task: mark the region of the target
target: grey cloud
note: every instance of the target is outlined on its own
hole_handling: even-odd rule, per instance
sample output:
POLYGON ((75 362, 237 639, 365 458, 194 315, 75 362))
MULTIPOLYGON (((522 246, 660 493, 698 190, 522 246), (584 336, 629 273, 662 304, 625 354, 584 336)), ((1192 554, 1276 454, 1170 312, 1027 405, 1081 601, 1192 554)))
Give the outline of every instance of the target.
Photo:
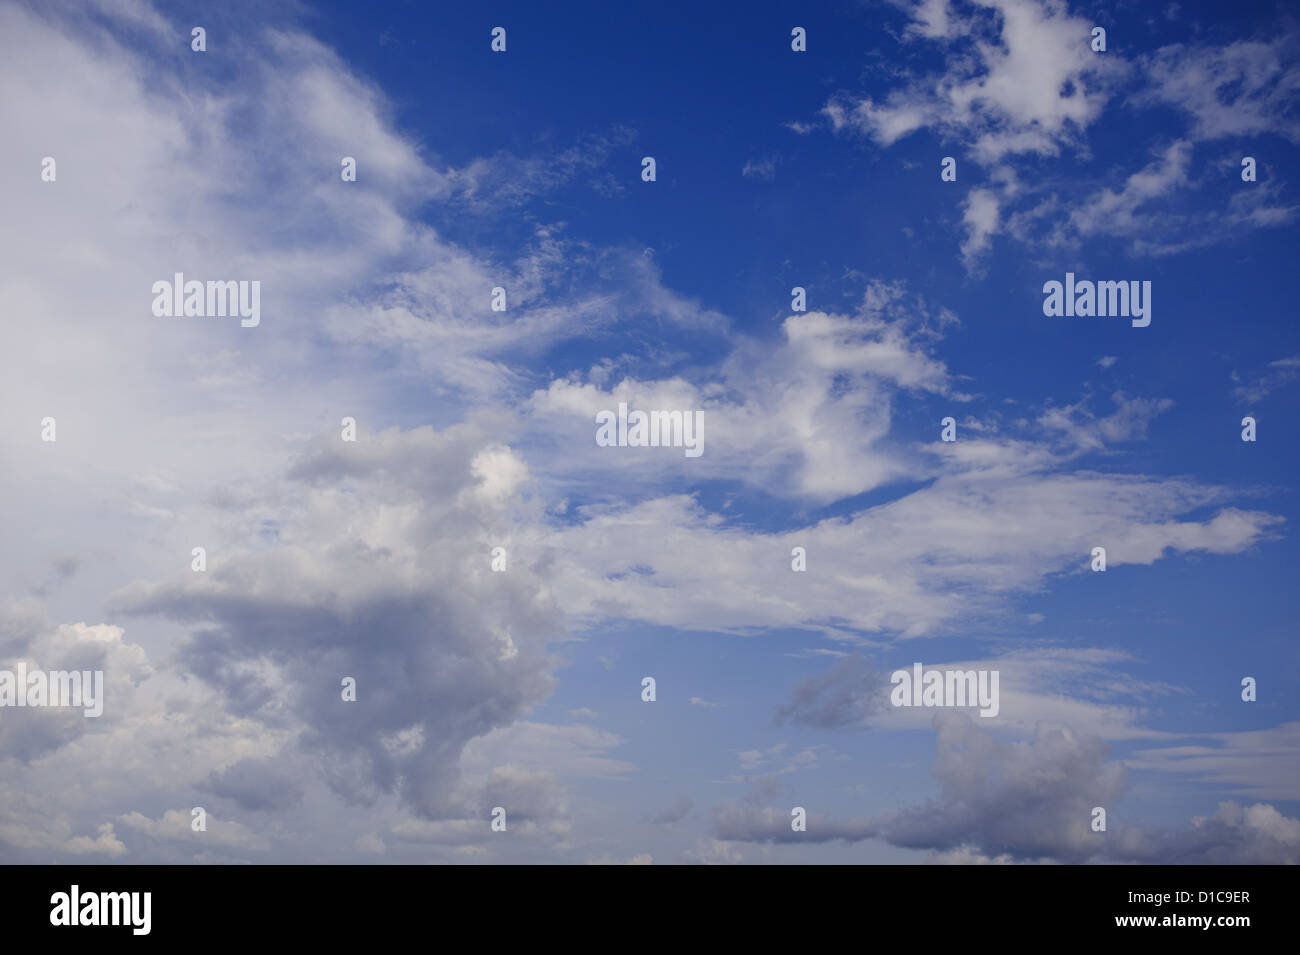
POLYGON ((1217 865, 1300 865, 1300 820, 1285 816, 1268 803, 1243 806, 1234 802, 1221 802, 1213 816, 1194 818, 1188 827, 1177 830, 1124 829, 1119 835, 1113 854, 1126 861, 1166 865, 1208 864, 1217 865))
POLYGON ((550 772, 527 770, 509 764, 493 770, 487 780, 483 792, 486 808, 500 806, 506 809, 508 820, 539 822, 565 817, 567 813, 567 792, 550 772))
POLYGON ((693 799, 688 795, 681 795, 672 806, 650 816, 650 821, 655 824, 665 826, 671 826, 681 821, 690 812, 694 804, 693 799))
POLYGON ((1108 761, 1108 746, 1098 738, 1076 734, 1063 726, 1040 723, 1031 740, 1002 741, 963 714, 939 713, 934 722, 938 734, 937 753, 932 773, 941 785, 939 797, 880 819, 877 824, 880 838, 900 847, 1023 861, 1083 862, 1089 860, 1167 864, 1294 864, 1300 861, 1300 820, 1287 817, 1269 804, 1221 803, 1214 816, 1193 818, 1185 828, 1155 829, 1124 825, 1118 810, 1129 774, 1123 765, 1108 761), (1092 811, 1097 805, 1108 811, 1108 832, 1091 831, 1092 811))
POLYGON ((79 558, 74 555, 56 557, 52 562, 53 569, 58 577, 66 579, 75 575, 79 569, 80 563, 79 558))
POLYGON ((877 827, 869 821, 846 821, 834 820, 821 813, 808 812, 806 820, 806 831, 793 831, 791 808, 778 808, 726 803, 713 807, 711 833, 715 839, 725 842, 743 842, 789 844, 796 843, 820 843, 836 841, 856 842, 877 835, 877 827))
POLYGON ((231 799, 241 808, 249 811, 286 809, 300 803, 303 793, 302 778, 276 758, 246 758, 219 773, 214 770, 203 787, 216 795, 231 799))
POLYGON ((53 626, 31 602, 10 602, 0 606, 0 669, 11 670, 22 660, 30 670, 102 672, 102 714, 97 717, 87 717, 81 707, 6 707, 0 720, 0 759, 11 757, 26 764, 46 756, 89 734, 107 733, 124 720, 131 706, 135 688, 150 677, 153 671, 142 648, 124 639, 121 627, 80 623, 53 626))
POLYGON ((776 721, 778 725, 788 723, 819 728, 868 727, 873 718, 884 713, 888 704, 888 677, 871 669, 863 657, 854 655, 839 660, 823 673, 805 678, 794 687, 791 700, 777 708, 776 721))
POLYGON ((969 846, 990 857, 1006 854, 1022 860, 1046 857, 1078 862, 1100 852, 1105 839, 1090 830, 1092 807, 1113 808, 1123 790, 1126 776, 1122 766, 1107 762, 1108 746, 1096 737, 1080 737, 1065 727, 1040 724, 1030 741, 1001 741, 964 714, 939 712, 933 721, 938 734, 936 759, 931 772, 940 783, 940 795, 922 805, 902 810, 880 821, 880 834, 886 841, 904 848, 947 850, 969 846))
POLYGON ((299 508, 284 518, 278 547, 228 553, 206 573, 158 583, 137 582, 116 594, 114 605, 125 611, 198 624, 177 656, 184 670, 222 691, 232 711, 272 726, 300 725, 302 748, 321 757, 323 774, 336 793, 363 805, 396 790, 414 810, 433 819, 459 810, 455 797, 459 754, 468 741, 515 720, 550 693, 554 678, 542 644, 559 630, 559 614, 540 593, 540 583, 521 560, 507 574, 491 574, 486 559, 498 537, 490 530, 501 491, 511 491, 509 452, 473 457, 466 468, 460 442, 440 442, 423 430, 385 436, 379 451, 359 452, 347 470, 348 490, 322 486, 340 469, 327 458, 307 457, 290 472, 318 486, 300 486, 299 508), (430 500, 414 493, 410 485, 431 472, 460 485, 430 500), (349 676, 357 680, 357 702, 341 700, 341 680, 349 676), (388 509, 406 501, 401 521, 391 525, 388 509))

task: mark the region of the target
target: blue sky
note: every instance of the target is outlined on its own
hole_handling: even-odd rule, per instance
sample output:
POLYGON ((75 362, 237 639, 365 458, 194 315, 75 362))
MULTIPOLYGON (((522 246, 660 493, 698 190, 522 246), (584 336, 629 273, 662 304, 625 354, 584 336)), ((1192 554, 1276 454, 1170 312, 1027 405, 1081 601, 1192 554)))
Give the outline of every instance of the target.
POLYGON ((0 664, 104 669, 105 716, 0 709, 0 859, 19 862, 1296 862, 1300 857, 1300 671, 1293 645, 1299 335, 1294 326, 1300 33, 1287 5, 901 1, 734 9, 389 5, 101 3, 0 6, 5 240, 9 346, 1 359, 0 490, 7 503, 0 664), (890 708, 890 672, 914 663, 1000 671, 1001 713, 890 708), (261 282, 261 322, 151 315, 151 283, 174 275, 261 282), (701 412, 705 452, 596 445, 595 414, 618 405, 701 412), (1151 319, 1044 317, 1044 282, 1078 278, 1151 282, 1151 319), (1088 569, 1092 547, 1107 547, 1106 573, 1088 569), (505 834, 488 828, 497 804, 512 820, 505 834), (808 571, 791 571, 791 547, 807 549, 808 571), (206 547, 208 570, 191 571, 191 547, 206 547), (39 440, 45 416, 58 419, 57 442, 39 440), (794 806, 808 809, 807 832, 790 830, 794 806), (188 825, 197 805, 213 820, 204 833, 188 825), (807 29, 807 52, 791 51, 792 27, 807 29), (490 50, 492 27, 507 29, 507 51, 490 50), (792 287, 807 289, 807 311, 791 311, 792 287))

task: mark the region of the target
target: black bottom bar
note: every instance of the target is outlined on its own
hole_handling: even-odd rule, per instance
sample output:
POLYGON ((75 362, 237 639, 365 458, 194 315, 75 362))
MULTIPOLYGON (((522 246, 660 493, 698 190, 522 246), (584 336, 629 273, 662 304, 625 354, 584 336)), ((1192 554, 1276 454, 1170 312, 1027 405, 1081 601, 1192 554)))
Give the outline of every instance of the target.
POLYGON ((75 932, 78 944, 95 936, 133 943, 310 942, 374 941, 425 930, 434 945, 445 939, 497 944, 519 934, 538 944, 654 940, 672 947, 706 937, 724 938, 732 945, 746 936, 771 944, 784 931, 807 942, 828 932, 846 932, 864 942, 880 938, 940 944, 1106 936, 1146 940, 1202 938, 1227 945, 1263 930, 1278 933, 1287 928, 1295 871, 1286 867, 818 867, 680 871, 671 877, 632 876, 625 882, 583 866, 566 876, 517 867, 505 873, 486 867, 32 867, 5 868, 5 937, 8 942, 38 936, 54 941, 75 932))

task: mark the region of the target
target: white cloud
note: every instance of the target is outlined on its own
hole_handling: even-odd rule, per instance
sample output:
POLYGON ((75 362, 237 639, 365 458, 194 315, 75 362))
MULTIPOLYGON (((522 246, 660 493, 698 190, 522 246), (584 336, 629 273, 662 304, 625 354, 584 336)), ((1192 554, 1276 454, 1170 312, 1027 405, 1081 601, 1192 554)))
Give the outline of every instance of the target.
POLYGON ((206 830, 196 832, 192 827, 193 818, 191 810, 167 810, 159 819, 151 819, 136 811, 119 817, 119 823, 157 840, 179 840, 206 847, 217 846, 264 851, 271 847, 267 839, 252 832, 237 821, 216 818, 210 812, 205 820, 206 830))
POLYGON ((961 256, 968 270, 972 269, 979 258, 989 249, 992 237, 998 230, 999 201, 995 193, 987 189, 976 189, 971 191, 967 199, 963 204, 963 223, 967 230, 967 236, 961 246, 961 256))
POLYGON ((1146 438, 1152 422, 1175 404, 1169 399, 1128 398, 1121 392, 1116 392, 1111 396, 1116 409, 1108 416, 1098 417, 1086 408, 1086 399, 1065 407, 1049 407, 1038 417, 1038 423, 1050 431, 1059 432, 1080 451, 1098 450, 1115 443, 1146 438))
POLYGON ((927 126, 968 145, 980 161, 989 162, 1020 153, 1055 155, 1100 115, 1109 95, 1108 88, 1125 70, 1118 58, 1094 55, 1089 45, 1091 21, 1069 14, 1064 3, 1047 0, 980 0, 969 15, 960 14, 944 2, 928 2, 912 7, 912 35, 948 48, 948 72, 917 79, 889 93, 882 102, 845 93, 832 98, 823 110, 834 128, 858 131, 884 146, 927 126), (953 41, 969 36, 972 50, 951 48, 953 41))
POLYGON ((1120 83, 1136 73, 1139 87, 1124 103, 1144 112, 1171 105, 1188 119, 1187 127, 1150 165, 1129 176, 1122 189, 1090 187, 1086 174, 1041 175, 1022 183, 1006 165, 992 170, 990 187, 973 191, 963 208, 961 258, 968 271, 978 271, 978 259, 999 227, 1031 248, 1076 246, 1089 237, 1123 237, 1135 256, 1165 256, 1207 246, 1253 230, 1294 223, 1300 208, 1282 201, 1279 177, 1266 178, 1245 193, 1200 192, 1201 208, 1189 209, 1192 191, 1221 180, 1221 170, 1198 182, 1191 173, 1194 143, 1272 133, 1300 143, 1300 115, 1294 94, 1300 87, 1300 47, 1289 29, 1266 41, 1239 40, 1225 44, 1172 45, 1130 62, 1114 49, 1098 55, 1090 47, 1091 20, 1070 13, 1062 0, 977 0, 959 5, 942 0, 893 0, 909 16, 901 53, 920 45, 944 56, 943 73, 923 75, 905 68, 896 71, 903 80, 882 97, 841 91, 830 98, 821 112, 834 130, 862 134, 884 147, 926 128, 967 148, 972 159, 987 166, 1022 155, 1089 157, 1086 136, 1112 101, 1120 83))
POLYGON ((686 497, 664 498, 627 507, 583 507, 581 523, 566 526, 537 541, 555 559, 555 595, 574 620, 588 626, 612 616, 698 630, 744 633, 773 627, 808 628, 838 639, 861 640, 872 635, 912 637, 943 632, 952 621, 1005 612, 1008 598, 1044 586, 1051 575, 1085 568, 1095 542, 1105 540, 1110 567, 1152 563, 1173 550, 1236 553, 1274 535, 1280 517, 1222 506, 1224 491, 1179 481, 1093 473, 1047 474, 1013 444, 969 440, 953 444, 952 470, 926 487, 891 502, 782 533, 757 533, 734 527, 686 497), (791 548, 807 548, 807 575, 790 572, 791 548), (1179 520, 1178 515, 1219 502, 1220 510, 1202 520, 1179 520))
POLYGON ((1176 141, 1168 146, 1158 158, 1139 172, 1130 175, 1119 193, 1106 187, 1090 197, 1070 214, 1068 228, 1080 237, 1101 234, 1127 236, 1149 228, 1149 217, 1139 215, 1139 210, 1145 203, 1185 186, 1191 154, 1191 144, 1185 141, 1176 141))
POLYGON ((1185 112, 1192 120, 1192 135, 1201 140, 1273 134, 1300 144, 1300 111, 1296 107, 1296 94, 1300 89, 1300 47, 1292 30, 1286 30, 1267 41, 1239 40, 1220 46, 1179 44, 1163 47, 1146 57, 1143 63, 1148 85, 1133 97, 1141 105, 1165 104, 1185 112))
MULTIPOLYGON (((1270 362, 1266 371, 1244 384, 1238 384, 1233 391, 1234 397, 1241 401, 1252 403, 1263 400, 1270 393, 1300 378, 1300 354, 1270 362)), ((1234 373, 1233 381, 1239 380, 1234 373)))
POLYGON ((1292 801, 1300 800, 1300 782, 1295 773, 1296 760, 1300 750, 1300 723, 1290 722, 1271 728, 1202 734, 1185 734, 1189 741, 1185 744, 1144 750, 1135 753, 1128 761, 1133 768, 1185 777, 1210 783, 1224 791, 1250 798, 1292 801), (1208 742, 1191 742, 1194 738, 1208 742))
POLYGON ((953 390, 945 365, 930 355, 928 346, 955 317, 945 310, 931 311, 919 297, 907 295, 902 285, 872 282, 854 315, 813 311, 789 315, 782 324, 783 342, 777 349, 765 342, 741 340, 710 382, 701 385, 678 377, 650 382, 627 378, 608 388, 574 378, 558 379, 532 397, 533 426, 551 431, 566 450, 537 467, 551 479, 577 480, 583 474, 616 472, 622 494, 657 485, 682 467, 682 450, 653 449, 641 454, 595 446, 595 413, 626 403, 630 409, 691 409, 703 412, 705 452, 690 462, 690 473, 701 479, 737 475, 774 493, 828 501, 865 491, 913 473, 916 466, 887 441, 895 391, 942 393, 960 401, 966 397, 953 390))

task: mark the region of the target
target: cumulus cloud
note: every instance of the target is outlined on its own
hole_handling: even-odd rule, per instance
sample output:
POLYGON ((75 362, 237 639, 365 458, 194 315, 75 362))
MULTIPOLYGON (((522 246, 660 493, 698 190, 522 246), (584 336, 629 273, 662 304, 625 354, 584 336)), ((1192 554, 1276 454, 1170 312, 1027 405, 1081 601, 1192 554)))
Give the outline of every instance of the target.
POLYGON ((1003 740, 979 725, 978 719, 952 711, 938 711, 931 720, 936 733, 936 757, 931 771, 940 793, 926 802, 865 820, 836 820, 808 815, 808 832, 792 831, 789 810, 758 806, 756 801, 720 803, 713 808, 713 836, 728 843, 778 843, 880 840, 901 848, 926 850, 931 862, 957 864, 1106 861, 1169 864, 1295 864, 1300 858, 1300 822, 1263 803, 1245 806, 1225 801, 1212 817, 1194 817, 1186 827, 1159 829, 1115 823, 1116 807, 1126 791, 1129 772, 1123 764, 1109 759, 1109 748, 1100 738, 1075 732, 1061 723, 1040 722, 1025 739, 1003 740), (1107 832, 1092 831, 1093 807, 1108 809, 1107 832))
MULTIPOLYGON (((95 736, 111 733, 130 718, 135 687, 150 677, 152 670, 143 648, 124 639, 124 629, 107 624, 89 625, 85 623, 51 626, 36 602, 11 600, 0 606, 0 616, 12 637, 0 644, 0 670, 14 671, 21 664, 27 671, 101 673, 102 685, 99 716, 87 717, 85 707, 7 707, 0 723, 0 753, 28 764, 88 735, 95 736)), ((82 692, 93 695, 93 678, 82 692)))
POLYGON ((65 851, 77 856, 95 854, 101 854, 113 857, 124 855, 127 851, 125 846, 117 839, 112 823, 104 823, 98 829, 96 837, 76 836, 70 839, 64 847, 65 851))
POLYGON ((300 779, 279 760, 266 758, 247 758, 218 772, 214 770, 210 775, 206 786, 213 794, 230 799, 243 810, 276 810, 292 807, 301 801, 303 793, 300 779))
POLYGON ((352 446, 323 439, 290 470, 299 507, 279 514, 279 547, 233 553, 206 574, 129 585, 114 598, 117 609, 134 614, 159 614, 196 628, 180 654, 186 671, 222 692, 240 715, 276 725, 289 721, 301 725, 303 746, 326 756, 326 777, 341 796, 365 803, 380 793, 398 790, 413 809, 433 819, 450 810, 459 755, 466 742, 518 718, 550 691, 552 680, 542 644, 560 631, 559 617, 539 581, 522 561, 508 575, 492 574, 487 563, 510 480, 519 473, 504 449, 464 452, 474 436, 419 429, 352 446), (347 676, 357 681, 357 703, 342 703, 340 685, 347 676), (439 474, 444 495, 427 496, 426 474, 439 474), (450 551, 439 542, 457 541, 450 551))
POLYGON ((895 392, 936 393, 962 400, 943 363, 931 356, 930 345, 956 318, 945 309, 933 309, 899 283, 871 282, 856 312, 850 315, 813 311, 791 315, 782 322, 783 343, 777 348, 751 340, 740 340, 713 380, 702 385, 677 377, 647 381, 628 377, 609 387, 575 377, 558 379, 532 396, 532 423, 564 439, 565 455, 545 461, 549 476, 571 482, 584 475, 616 468, 622 495, 639 487, 658 487, 681 472, 683 452, 680 448, 647 449, 643 454, 610 454, 592 441, 595 414, 625 402, 630 409, 689 409, 703 412, 705 453, 689 463, 700 479, 736 475, 778 494, 802 496, 823 502, 863 492, 911 474, 913 465, 887 440, 895 392))
POLYGON ((76 832, 64 814, 52 812, 51 800, 39 798, 19 787, 6 786, 3 807, 0 811, 0 848, 7 858, 49 858, 53 853, 76 857, 84 857, 98 854, 113 857, 125 856, 128 850, 117 837, 112 822, 103 822, 88 828, 94 835, 76 832))
MULTIPOLYGON (((0 486, 16 507, 0 562, 10 579, 21 579, 34 553, 81 570, 59 578, 71 602, 114 596, 108 623, 51 624, 34 601, 0 615, 0 653, 9 661, 104 666, 109 704, 98 721, 55 710, 11 711, 0 724, 0 840, 6 853, 109 851, 105 819, 166 819, 152 792, 247 813, 302 812, 279 851, 333 851, 304 832, 341 825, 354 805, 375 815, 357 835, 373 851, 372 828, 445 813, 481 839, 477 813, 493 769, 512 764, 509 751, 465 780, 458 767, 466 743, 510 725, 550 692, 553 677, 541 644, 562 630, 558 612, 524 560, 503 576, 489 572, 490 548, 507 545, 531 475, 491 422, 437 430, 382 428, 395 375, 452 382, 449 417, 519 381, 499 358, 521 342, 534 349, 580 330, 598 305, 561 311, 545 301, 547 271, 574 250, 543 228, 509 264, 513 326, 492 323, 486 292, 503 278, 497 263, 453 246, 411 213, 432 198, 460 205, 515 201, 490 187, 491 168, 454 171, 395 130, 385 98, 323 45, 288 26, 231 35, 229 71, 172 83, 183 64, 161 50, 178 35, 162 16, 142 4, 104 6, 106 28, 12 4, 0 10, 6 97, 0 111, 16 152, 53 151, 61 164, 58 190, 17 188, 7 208, 33 225, 22 242, 9 243, 4 293, 29 316, 27 339, 0 361, 20 418, 58 414, 61 456, 47 455, 7 423, 0 486), (192 322, 160 336, 148 313, 150 283, 183 265, 188 277, 249 276, 264 283, 264 323, 254 331, 192 322), (366 142, 357 189, 338 189, 337 157, 366 142), (363 439, 338 454, 338 418, 356 416, 363 439), (210 552, 206 575, 189 571, 190 549, 199 542, 210 552), (27 788, 54 793, 37 814, 20 797, 27 788), (93 796, 65 783, 83 772, 102 780, 93 796), (358 703, 340 700, 342 677, 358 679, 358 703), (151 30, 123 42, 122 17, 151 30), (73 350, 43 345, 48 334, 80 344, 73 350), (110 357, 130 353, 130 377, 110 357), (330 156, 323 172, 303 156, 330 156), (34 88, 31 69, 51 74, 34 88)), ((614 285, 628 306, 685 323, 726 321, 661 287, 653 265, 616 254, 614 285)), ((154 829, 117 825, 121 843, 152 858, 187 859, 154 829)), ((610 745, 611 735, 569 745, 577 771, 628 772, 628 764, 591 755, 610 745)), ((591 172, 586 159, 573 154, 572 177, 591 172)), ((564 183, 535 180, 535 193, 564 183)))
POLYGON ((1267 803, 1244 806, 1234 802, 1222 802, 1213 816, 1193 818, 1189 826, 1174 831, 1131 828, 1120 833, 1115 854, 1126 861, 1172 865, 1202 864, 1221 865, 1300 865, 1300 820, 1286 816, 1267 803))
POLYGON ((265 851, 271 847, 268 840, 254 833, 238 822, 220 819, 208 814, 204 820, 205 829, 199 832, 193 829, 193 816, 191 810, 169 810, 157 819, 152 819, 136 811, 120 817, 119 822, 123 825, 155 840, 176 840, 189 842, 205 848, 215 846, 265 851))
POLYGON ((1110 95, 1110 87, 1125 70, 1117 59, 1096 56, 1089 47, 1090 21, 1070 14, 1064 3, 1033 0, 980 0, 963 12, 944 2, 928 2, 912 6, 912 36, 948 48, 950 68, 944 74, 917 78, 886 95, 882 100, 845 93, 832 98, 823 110, 836 130, 854 130, 886 146, 920 129, 931 128, 968 146, 979 160, 987 162, 1022 153, 1055 155, 1100 115, 1110 95))
POLYGON ((1170 45, 1131 61, 1113 51, 1099 55, 1090 49, 1092 23, 1059 0, 896 1, 907 18, 901 48, 923 47, 943 55, 946 69, 935 75, 900 69, 902 80, 883 96, 840 91, 821 110, 834 130, 862 135, 883 148, 924 129, 966 147, 975 161, 990 168, 1014 155, 1089 157, 1088 132, 1116 102, 1121 82, 1135 80, 1137 90, 1121 102, 1142 112, 1173 107, 1186 122, 1184 134, 1163 146, 1153 162, 1129 175, 1122 188, 1090 187, 1087 170, 1056 176, 1047 171, 1028 186, 1001 167, 994 168, 989 188, 973 189, 962 208, 960 257, 968 271, 975 273, 993 235, 1002 230, 1031 248, 1077 248, 1086 238, 1107 237, 1125 240, 1132 255, 1164 256, 1220 242, 1251 230, 1292 223, 1300 210, 1284 202, 1277 182, 1265 181, 1252 191, 1223 197, 1201 186, 1219 181, 1223 170, 1211 170, 1198 178, 1193 169, 1194 145, 1232 137, 1273 133, 1300 142, 1300 117, 1294 93, 1300 86, 1300 46, 1289 28, 1266 40, 1170 45))
POLYGON ((967 715, 943 711, 934 717, 938 748, 932 773, 939 782, 940 795, 924 804, 894 813, 879 824, 882 837, 893 844, 909 848, 948 850, 970 845, 987 856, 1009 855, 1024 859, 1046 857, 1080 862, 1098 851, 1098 835, 1090 830, 1093 806, 1113 806, 1125 786, 1124 768, 1108 761, 1108 747, 1098 738, 1081 736, 1064 727, 1041 723, 1029 740, 1001 741, 982 729, 967 715))

